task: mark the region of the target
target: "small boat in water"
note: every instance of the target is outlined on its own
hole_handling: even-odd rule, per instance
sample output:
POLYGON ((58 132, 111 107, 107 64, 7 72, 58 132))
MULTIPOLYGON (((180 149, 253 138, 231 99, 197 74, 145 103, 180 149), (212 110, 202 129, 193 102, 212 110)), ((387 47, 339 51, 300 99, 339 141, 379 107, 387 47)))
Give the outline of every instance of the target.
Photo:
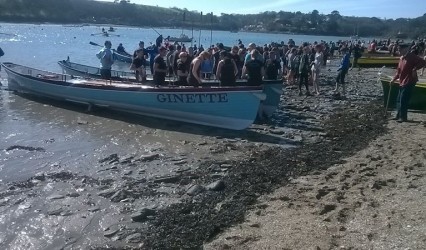
POLYGON ((132 63, 132 56, 127 54, 123 54, 118 52, 115 50, 114 51, 114 56, 115 60, 116 60, 128 63, 132 63))
POLYGON ((170 36, 166 38, 169 42, 192 42, 193 38, 189 38, 187 35, 183 34, 182 34, 178 37, 170 37, 170 36))
POLYGON ((135 85, 131 83, 90 79, 74 78, 68 75, 48 72, 12 63, 3 63, 2 65, 8 76, 8 86, 10 90, 20 93, 45 97, 65 101, 86 104, 90 106, 99 106, 121 111, 160 118, 197 124, 236 130, 241 130, 250 126, 256 118, 261 100, 266 99, 261 87, 213 87, 205 88, 183 87, 156 87, 145 85, 135 85))
MULTIPOLYGON (((68 60, 57 61, 59 65, 65 73, 69 75, 90 78, 101 79, 100 68, 71 62, 68 60)), ((117 81, 135 81, 135 73, 133 72, 127 71, 123 71, 111 70, 111 74, 112 80, 117 81)))
MULTIPOLYGON (((417 110, 426 110, 426 79, 420 79, 412 91, 412 95, 409 102, 409 108, 417 110)), ((394 82, 391 86, 390 82, 393 77, 386 76, 388 77, 382 76, 380 79, 382 85, 384 97, 384 106, 386 107, 388 99, 389 97, 389 107, 392 108, 396 107, 396 100, 398 95, 399 89, 399 82, 394 82)))

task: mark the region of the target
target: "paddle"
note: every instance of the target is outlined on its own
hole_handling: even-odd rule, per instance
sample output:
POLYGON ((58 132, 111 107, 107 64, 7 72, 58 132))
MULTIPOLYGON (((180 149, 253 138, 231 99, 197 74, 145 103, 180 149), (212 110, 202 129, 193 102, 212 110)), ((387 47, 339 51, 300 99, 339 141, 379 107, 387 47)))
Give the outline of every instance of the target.
MULTIPOLYGON (((103 47, 105 47, 94 42, 90 41, 89 44, 94 46, 103 47)), ((112 53, 116 53, 118 52, 114 49, 110 49, 114 52, 112 53)), ((132 55, 128 54, 129 57, 132 55)))
POLYGON ((389 89, 384 112, 384 117, 386 118, 388 113, 388 109, 389 105, 391 92, 393 83, 392 81, 393 77, 386 75, 385 76, 382 72, 385 68, 386 67, 382 67, 380 71, 379 69, 378 76, 379 74, 379 79, 377 80, 380 80, 380 77, 385 77, 391 79, 389 82, 389 89))
POLYGON ((152 29, 159 35, 161 35, 157 30, 152 27, 150 28, 152 29))
POLYGON ((4 33, 0 32, 0 34, 5 35, 14 36, 18 36, 16 34, 6 33, 4 33))
POLYGON ((92 45, 101 47, 105 47, 103 46, 98 44, 90 41, 89 43, 92 45))
POLYGON ((385 110, 384 115, 385 119, 386 118, 388 113, 388 111, 387 113, 390 99, 390 97, 393 83, 391 80, 389 83, 389 89, 387 99, 385 110))

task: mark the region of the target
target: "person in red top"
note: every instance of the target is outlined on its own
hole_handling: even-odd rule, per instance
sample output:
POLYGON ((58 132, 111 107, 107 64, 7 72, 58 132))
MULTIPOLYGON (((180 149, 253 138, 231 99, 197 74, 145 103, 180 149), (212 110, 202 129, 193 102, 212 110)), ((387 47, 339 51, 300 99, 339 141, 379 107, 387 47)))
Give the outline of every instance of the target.
POLYGON ((406 122, 407 118, 408 104, 411 97, 411 93, 418 80, 417 71, 422 68, 426 66, 426 61, 418 56, 420 50, 416 47, 412 47, 408 53, 400 58, 396 74, 392 80, 391 85, 395 80, 399 79, 399 91, 397 99, 397 114, 395 118, 398 122, 406 122))

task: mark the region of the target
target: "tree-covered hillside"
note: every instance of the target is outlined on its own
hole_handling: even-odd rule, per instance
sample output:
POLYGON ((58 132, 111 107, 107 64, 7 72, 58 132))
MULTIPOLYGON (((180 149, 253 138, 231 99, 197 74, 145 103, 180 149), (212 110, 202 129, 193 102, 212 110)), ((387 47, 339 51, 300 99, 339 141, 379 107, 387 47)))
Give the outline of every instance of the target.
POLYGON ((242 15, 238 14, 213 13, 203 13, 176 8, 164 8, 135 4, 128 0, 118 0, 114 2, 101 2, 90 0, 0 0, 0 21, 7 22, 36 22, 110 24, 115 24, 137 26, 158 26, 195 28, 227 30, 240 30, 274 32, 281 32, 302 34, 338 35, 343 36, 358 35, 362 37, 371 36, 393 37, 398 36, 408 36, 414 38, 426 36, 426 14, 420 17, 412 19, 402 18, 385 20, 377 18, 341 16, 337 10, 327 14, 321 14, 315 9, 311 13, 291 12, 284 10, 277 12, 270 11, 257 14, 242 15))

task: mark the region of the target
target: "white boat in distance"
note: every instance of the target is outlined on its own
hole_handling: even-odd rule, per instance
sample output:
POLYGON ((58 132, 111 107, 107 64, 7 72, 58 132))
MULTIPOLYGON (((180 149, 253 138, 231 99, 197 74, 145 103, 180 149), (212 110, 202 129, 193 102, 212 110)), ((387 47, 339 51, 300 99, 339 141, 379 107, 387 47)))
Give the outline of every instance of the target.
POLYGON ((182 33, 179 37, 171 37, 169 36, 165 39, 168 40, 170 42, 192 42, 193 38, 191 38, 186 35, 182 33))

